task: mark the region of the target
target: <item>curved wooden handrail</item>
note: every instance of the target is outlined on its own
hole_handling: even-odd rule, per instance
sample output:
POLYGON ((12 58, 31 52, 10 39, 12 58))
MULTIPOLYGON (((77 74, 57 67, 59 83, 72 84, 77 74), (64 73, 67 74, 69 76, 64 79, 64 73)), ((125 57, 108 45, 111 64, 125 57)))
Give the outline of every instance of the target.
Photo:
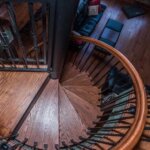
POLYGON ((128 72, 130 75, 134 84, 135 89, 136 93, 137 103, 136 113, 135 117, 134 122, 128 132, 125 136, 113 149, 114 150, 129 150, 134 148, 140 138, 141 135, 143 131, 146 119, 147 111, 147 105, 145 89, 141 78, 134 66, 132 64, 124 55, 114 48, 106 44, 105 43, 93 38, 81 36, 75 35, 73 35, 72 38, 76 40, 82 40, 82 41, 91 43, 103 48, 106 50, 118 59, 122 64, 128 72))

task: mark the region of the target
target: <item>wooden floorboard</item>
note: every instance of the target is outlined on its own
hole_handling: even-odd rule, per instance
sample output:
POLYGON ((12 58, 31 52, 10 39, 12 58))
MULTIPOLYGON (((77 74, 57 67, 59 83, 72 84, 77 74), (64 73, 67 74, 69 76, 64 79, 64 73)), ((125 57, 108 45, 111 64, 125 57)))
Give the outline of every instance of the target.
MULTIPOLYGON (((141 76, 145 84, 150 85, 150 79, 149 77, 150 73, 149 69, 150 63, 150 43, 149 45, 150 37, 150 27, 149 29, 150 21, 150 7, 141 6, 146 10, 146 14, 144 15, 129 19, 127 18, 122 10, 122 7, 127 4, 128 4, 127 0, 102 0, 101 3, 107 6, 107 8, 104 13, 101 19, 93 32, 90 36, 95 38, 98 39, 102 32, 109 18, 117 20, 122 23, 125 25, 124 26, 117 43, 115 47, 117 49, 125 55, 133 64, 141 76)), ((93 49, 92 45, 88 47, 87 44, 86 44, 78 56, 75 64, 78 66, 79 63, 85 51, 86 51, 85 57, 88 56, 89 52, 93 49)), ((132 0, 133 3, 136 0, 132 0)))
POLYGON ((80 73, 79 70, 76 69, 75 66, 74 67, 71 63, 67 63, 67 65, 66 63, 63 69, 62 75, 60 81, 61 82, 63 82, 70 79, 74 77, 80 73))
POLYGON ((59 144, 59 125, 58 106, 58 80, 50 80, 36 103, 25 121, 22 126, 18 133, 19 133, 19 137, 18 139, 22 141, 25 139, 23 138, 27 138, 29 139, 27 144, 33 146, 33 145, 35 141, 38 142, 38 148, 40 148, 42 149, 44 144, 48 144, 48 149, 51 150, 55 150, 55 144, 59 144))
POLYGON ((74 86, 72 85, 77 86, 88 86, 92 85, 92 84, 89 77, 88 77, 87 73, 83 72, 84 73, 81 73, 72 78, 69 79, 61 83, 63 86, 70 86, 68 85, 74 86))
POLYGON ((77 95, 70 91, 64 88, 65 89, 65 93, 66 93, 70 101, 74 107, 75 109, 78 113, 82 121, 86 126, 88 129, 88 127, 92 127, 96 125, 93 124, 93 121, 97 121, 97 116, 101 116, 103 114, 100 111, 100 109, 97 109, 97 105, 95 108, 92 104, 85 100, 81 98, 77 95))
MULTIPOLYGON (((125 25, 124 26, 119 39, 117 43, 116 48, 124 54, 133 64, 136 68, 140 74, 145 84, 150 84, 150 79, 149 77, 150 73, 149 69, 150 63, 150 42, 149 44, 150 38, 150 27, 149 29, 150 21, 150 8, 146 9, 146 8, 142 6, 146 11, 146 14, 144 15, 129 19, 126 17, 122 10, 122 5, 123 7, 126 3, 127 5, 126 0, 122 1, 114 0, 102 0, 102 4, 108 5, 103 17, 97 26, 96 30, 93 36, 98 37, 100 34, 108 19, 111 18, 119 21, 123 23, 125 25)), ((136 0, 132 0, 133 2, 136 0)))
POLYGON ((24 72, 0 72, 0 136, 8 136, 13 130, 19 121, 31 102, 44 82, 48 75, 47 73, 42 73, 24 72))
POLYGON ((93 105, 93 107, 97 110, 99 110, 99 106, 98 108, 99 102, 99 98, 100 98, 98 94, 98 90, 99 92, 98 88, 97 88, 93 86, 79 86, 81 87, 77 86, 64 86, 64 88, 72 92, 77 95, 81 98, 88 102, 92 105, 93 105))
POLYGON ((85 134, 86 128, 86 127, 82 121, 78 113, 75 109, 74 107, 67 96, 63 88, 64 87, 59 86, 59 91, 60 103, 59 101, 60 113, 59 111, 60 115, 60 147, 64 141, 67 145, 73 144, 71 142, 72 139, 77 142, 79 142, 79 136, 87 137, 86 136, 86 132, 85 134))

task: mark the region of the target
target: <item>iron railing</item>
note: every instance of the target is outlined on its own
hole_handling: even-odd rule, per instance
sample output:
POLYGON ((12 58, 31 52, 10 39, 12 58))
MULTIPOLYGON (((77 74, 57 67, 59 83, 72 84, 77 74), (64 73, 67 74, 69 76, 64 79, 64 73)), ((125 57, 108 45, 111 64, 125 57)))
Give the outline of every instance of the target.
POLYGON ((3 9, 9 17, 8 16, 6 21, 6 14, 1 20, 1 22, 5 22, 4 24, 0 23, 0 49, 1 47, 0 54, 0 70, 15 71, 47 71, 48 69, 47 65, 48 61, 47 62, 48 56, 48 33, 50 21, 48 21, 50 8, 48 3, 45 2, 47 1, 38 2, 34 1, 20 2, 10 0, 6 0, 1 4, 1 8, 0 9, 3 9), (22 16, 24 17, 20 18, 19 13, 23 13, 22 16), (22 11, 18 10, 19 6, 22 8, 22 11), (8 30, 10 34, 6 34, 8 30))
POLYGON ((131 149, 135 146, 139 139, 143 131, 146 114, 146 99, 143 84, 138 74, 134 68, 128 60, 119 52, 115 49, 99 41, 92 38, 75 36, 74 39, 72 47, 71 45, 72 50, 70 56, 72 55, 69 60, 74 66, 82 72, 87 72, 93 83, 93 86, 97 86, 99 89, 99 108, 104 114, 97 116, 97 120, 93 122, 94 126, 89 128, 87 132, 88 137, 79 137, 80 143, 73 140, 70 140, 70 145, 62 141, 59 146, 60 149, 84 149, 88 150, 99 149, 103 150, 106 149, 131 149), (76 40, 81 42, 83 40, 83 46, 78 47, 75 43, 76 40), (95 46, 98 46, 104 50, 98 51, 95 46))

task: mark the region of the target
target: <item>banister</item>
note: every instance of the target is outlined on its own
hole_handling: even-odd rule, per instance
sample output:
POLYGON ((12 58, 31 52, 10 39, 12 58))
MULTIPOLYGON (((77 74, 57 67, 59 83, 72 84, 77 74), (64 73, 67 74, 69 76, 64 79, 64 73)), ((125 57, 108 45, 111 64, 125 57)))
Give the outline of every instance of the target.
POLYGON ((116 150, 126 150, 133 149, 134 147, 137 143, 142 133, 146 121, 147 109, 147 105, 145 89, 141 78, 139 74, 135 68, 129 60, 120 52, 116 49, 106 44, 105 43, 93 38, 76 35, 72 35, 72 39, 77 40, 81 40, 85 42, 90 42, 88 43, 94 44, 106 50, 114 56, 120 61, 127 71, 131 77, 132 81, 133 81, 136 94, 137 102, 136 113, 133 125, 131 127, 128 132, 125 136, 113 149, 116 150))

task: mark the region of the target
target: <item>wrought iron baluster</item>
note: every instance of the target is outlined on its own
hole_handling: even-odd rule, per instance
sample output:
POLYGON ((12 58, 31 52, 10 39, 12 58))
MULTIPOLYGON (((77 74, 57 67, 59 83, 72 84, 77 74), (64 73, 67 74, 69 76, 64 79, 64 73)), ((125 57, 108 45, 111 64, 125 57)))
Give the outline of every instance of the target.
MULTIPOLYGON (((103 107, 113 103, 117 101, 122 98, 124 98, 132 94, 134 94, 135 90, 134 92, 134 89, 130 91, 128 91, 118 96, 111 99, 111 101, 105 102, 100 105, 100 107, 103 107)), ((102 99, 99 99, 100 102, 103 98, 100 98, 102 99)))
POLYGON ((1 33, 0 35, 0 39, 4 45, 3 46, 5 50, 6 48, 6 54, 7 52, 9 59, 10 57, 10 60, 14 67, 16 67, 16 65, 13 59, 10 51, 8 42, 2 35, 1 33))
POLYGON ((86 66, 88 61, 93 54, 94 52, 94 50, 93 50, 90 52, 89 53, 86 59, 83 64, 80 68, 80 72, 83 71, 84 67, 86 66))
MULTIPOLYGON (((88 139, 93 142, 101 144, 100 143, 102 144, 111 145, 113 146, 115 143, 103 141, 103 139, 99 140, 101 139, 88 139)), ((103 138, 104 138, 104 137, 103 136, 103 138)))
POLYGON ((4 69, 5 67, 5 66, 3 62, 3 61, 0 60, 0 64, 1 64, 4 69))
POLYGON ((98 126, 91 129, 94 129, 98 130, 101 129, 112 129, 116 128, 120 129, 125 128, 126 129, 130 128, 130 125, 126 126, 128 125, 124 126, 126 125, 119 125, 121 126, 117 126, 111 127, 112 126, 108 127, 110 126, 106 127, 103 127, 103 128, 100 126, 98 126))
POLYGON ((19 149, 17 150, 21 150, 26 144, 28 142, 28 138, 26 138, 20 143, 19 144, 19 149))
MULTIPOLYGON (((81 135, 79 138, 79 139, 83 141, 81 142, 85 142, 91 145, 99 144, 97 142, 91 141, 91 136, 88 138, 87 139, 82 137, 81 135)), ((98 146, 100 145, 97 145, 98 147, 103 150, 101 147, 98 146)))
POLYGON ((20 48, 22 51, 22 55, 25 68, 28 68, 28 65, 26 59, 26 51, 21 38, 17 24, 15 12, 12 0, 7 0, 6 2, 8 10, 9 16, 11 20, 12 28, 17 38, 18 43, 20 48))
MULTIPOLYGON (((91 132, 87 132, 88 135, 93 135, 98 137, 105 136, 103 135, 108 136, 116 136, 123 137, 125 135, 122 133, 105 133, 107 132, 103 133, 91 132)), ((98 141, 97 140, 97 142, 98 142, 98 141)))
POLYGON ((29 13, 31 25, 32 35, 34 48, 35 50, 35 55, 37 67, 39 68, 39 52, 40 50, 38 46, 38 42, 37 35, 35 27, 35 20, 33 7, 33 3, 31 2, 28 3, 29 13))
POLYGON ((56 13, 56 9, 55 11, 56 7, 56 0, 55 0, 53 4, 54 6, 53 5, 51 9, 49 2, 47 5, 48 17, 48 70, 49 72, 52 71, 52 60, 54 45, 54 36, 55 38, 54 30, 56 23, 55 19, 56 13), (54 24, 51 24, 52 21, 54 24))
MULTIPOLYGON (((79 69, 80 64, 82 61, 84 57, 90 46, 89 42, 88 44, 87 42, 87 48, 85 44, 85 48, 83 54, 80 59, 77 65, 76 65, 79 69)), ((82 54, 82 51, 81 52, 82 54)), ((79 54, 80 54, 80 53, 79 52, 79 54)))
POLYGON ((108 120, 101 120, 98 122, 94 122, 94 124, 100 125, 104 123, 108 124, 109 123, 111 122, 112 123, 116 121, 117 122, 121 121, 122 120, 131 119, 135 117, 133 116, 127 116, 129 117, 124 117, 116 118, 108 120))
POLYGON ((86 146, 76 142, 73 140, 69 141, 74 144, 73 145, 77 147, 78 148, 82 148, 80 149, 84 148, 82 149, 86 148, 88 150, 92 150, 92 149, 86 146))
POLYGON ((43 53, 44 57, 43 55, 44 59, 44 64, 48 63, 47 62, 47 57, 46 59, 47 55, 47 37, 46 30, 47 32, 46 23, 47 22, 46 15, 46 5, 44 2, 42 5, 42 19, 43 29, 42 33, 43 41, 43 53))
POLYGON ((104 111, 106 111, 104 110, 108 111, 112 109, 112 108, 116 108, 117 106, 117 108, 121 106, 126 105, 128 103, 130 103, 135 102, 136 98, 136 97, 132 98, 131 98, 124 101, 120 101, 122 102, 115 104, 111 104, 109 107, 109 105, 101 108, 103 112, 104 111))
MULTIPOLYGON (((110 60, 107 60, 99 72, 94 75, 93 79, 97 77, 99 74, 99 73, 103 71, 103 68, 104 70, 106 66, 107 68, 107 64, 108 66, 111 62, 112 60, 113 62, 114 56, 113 56, 108 59, 110 60)), ((100 64, 99 62, 95 67, 94 67, 89 75, 90 77, 92 74, 97 68, 100 64)))
POLYGON ((107 113, 105 114, 104 112, 104 115, 96 117, 100 119, 101 117, 101 119, 105 117, 113 116, 117 116, 121 114, 129 113, 129 110, 132 108, 125 108, 127 109, 123 109, 118 111, 107 113))
MULTIPOLYGON (((94 85, 96 85, 106 77, 110 71, 109 69, 106 73, 104 73, 100 79, 97 79, 99 80, 95 82, 94 85)), ((113 68, 117 66, 120 62, 118 61, 110 68, 113 68)), ((120 71, 124 69, 122 66, 121 70, 118 71, 120 71)), ((93 77, 93 79, 94 79, 94 78, 93 77)), ((99 86, 100 88, 100 85, 99 86)))

